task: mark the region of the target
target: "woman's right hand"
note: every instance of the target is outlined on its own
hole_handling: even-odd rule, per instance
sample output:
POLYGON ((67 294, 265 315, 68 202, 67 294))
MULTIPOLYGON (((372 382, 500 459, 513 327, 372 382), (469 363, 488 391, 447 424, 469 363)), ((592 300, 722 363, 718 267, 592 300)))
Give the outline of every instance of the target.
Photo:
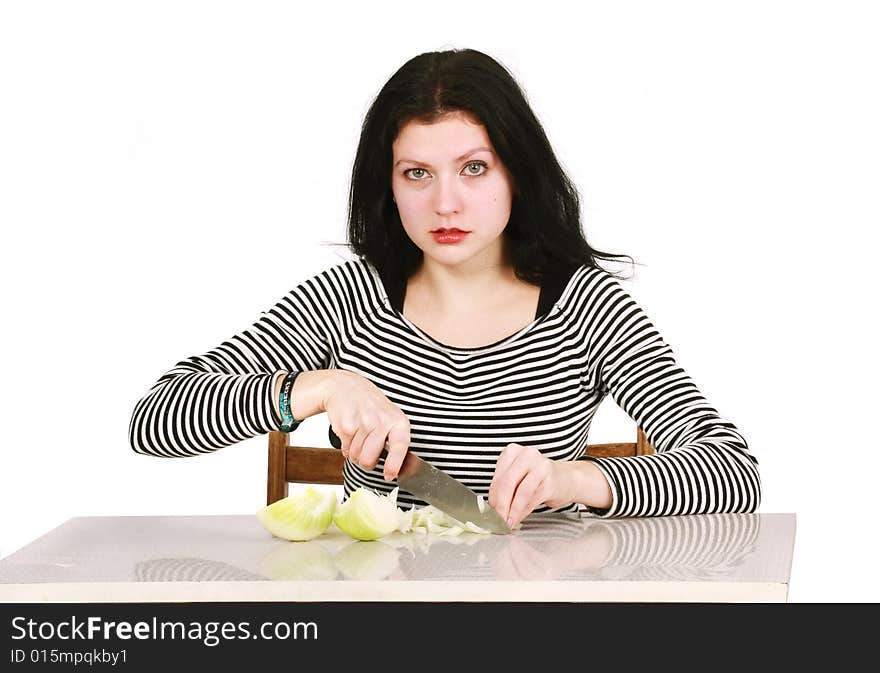
POLYGON ((365 469, 374 470, 387 441, 387 452, 383 472, 385 480, 391 480, 396 478, 410 444, 410 427, 409 420, 401 409, 393 403, 369 380, 357 373, 344 370, 335 370, 326 390, 323 405, 333 431, 340 439, 343 457, 365 469))

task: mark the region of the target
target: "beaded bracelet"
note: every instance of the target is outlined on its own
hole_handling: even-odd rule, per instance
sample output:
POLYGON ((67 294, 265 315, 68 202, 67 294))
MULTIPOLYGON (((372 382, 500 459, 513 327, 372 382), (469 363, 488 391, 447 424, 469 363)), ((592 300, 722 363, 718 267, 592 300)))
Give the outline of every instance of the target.
POLYGON ((301 372, 297 371, 288 373, 284 379, 281 388, 280 395, 279 408, 282 419, 280 430, 283 432, 290 432, 295 429, 302 421, 295 420, 291 412, 290 399, 290 393, 296 378, 301 372))

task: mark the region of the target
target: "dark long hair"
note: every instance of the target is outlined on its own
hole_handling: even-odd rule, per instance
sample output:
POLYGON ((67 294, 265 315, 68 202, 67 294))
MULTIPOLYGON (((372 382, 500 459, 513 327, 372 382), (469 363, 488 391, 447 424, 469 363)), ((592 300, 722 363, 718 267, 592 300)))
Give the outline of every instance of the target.
POLYGON ((373 265, 390 286, 402 284, 420 265, 423 254, 405 232, 391 192, 392 145, 400 130, 409 122, 434 123, 450 112, 463 112, 483 125, 495 151, 512 178, 513 190, 510 216, 504 232, 509 258, 517 278, 538 285, 549 271, 572 270, 583 264, 598 268, 597 259, 633 258, 594 250, 587 242, 581 227, 578 192, 559 164, 544 131, 514 78, 500 63, 484 53, 470 49, 420 53, 398 69, 379 92, 365 116, 352 171, 349 200, 347 245, 354 254, 373 265))

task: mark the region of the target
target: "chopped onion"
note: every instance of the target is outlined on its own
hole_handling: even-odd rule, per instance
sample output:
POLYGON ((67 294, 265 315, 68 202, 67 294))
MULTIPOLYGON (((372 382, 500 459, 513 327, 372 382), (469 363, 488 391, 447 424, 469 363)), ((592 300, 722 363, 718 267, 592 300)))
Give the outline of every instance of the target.
POLYGON ((333 518, 337 502, 335 493, 331 491, 322 491, 310 486, 300 493, 291 495, 261 509, 255 515, 266 529, 276 537, 293 541, 303 541, 310 540, 322 534, 329 526, 333 518))
POLYGON ((346 501, 338 506, 332 520, 336 526, 353 538, 360 540, 375 540, 397 530, 400 524, 400 511, 396 506, 397 488, 388 496, 379 495, 361 486, 353 492, 346 501))
MULTIPOLYGON (((277 537, 294 541, 310 540, 322 534, 332 523, 352 538, 366 541, 375 540, 392 532, 411 533, 420 536, 425 535, 455 537, 465 532, 483 534, 491 533, 469 521, 461 522, 434 506, 413 507, 405 511, 396 505, 399 488, 395 488, 387 495, 381 495, 363 487, 356 489, 344 503, 338 505, 333 491, 321 491, 310 486, 300 493, 289 496, 259 510, 256 515, 264 527, 277 537)), ((483 512, 487 503, 482 497, 478 495, 478 506, 483 512)))
POLYGON ((421 535, 426 534, 448 536, 456 536, 464 532, 469 532, 483 534, 487 534, 491 532, 469 521, 462 523, 431 504, 420 508, 414 507, 405 512, 400 510, 400 523, 397 531, 404 533, 415 533, 421 535))
POLYGON ((477 495, 477 505, 480 512, 482 514, 485 510, 486 504, 487 504, 482 495, 477 495))

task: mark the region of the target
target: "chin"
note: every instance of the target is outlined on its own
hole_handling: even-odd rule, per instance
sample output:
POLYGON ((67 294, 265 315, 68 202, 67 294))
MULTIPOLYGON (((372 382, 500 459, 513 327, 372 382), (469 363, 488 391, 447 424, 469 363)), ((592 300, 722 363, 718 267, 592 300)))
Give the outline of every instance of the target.
POLYGON ((434 250, 424 253, 424 257, 438 264, 451 267, 459 266, 473 261, 478 258, 482 257, 485 251, 476 250, 449 249, 451 250, 434 250))

